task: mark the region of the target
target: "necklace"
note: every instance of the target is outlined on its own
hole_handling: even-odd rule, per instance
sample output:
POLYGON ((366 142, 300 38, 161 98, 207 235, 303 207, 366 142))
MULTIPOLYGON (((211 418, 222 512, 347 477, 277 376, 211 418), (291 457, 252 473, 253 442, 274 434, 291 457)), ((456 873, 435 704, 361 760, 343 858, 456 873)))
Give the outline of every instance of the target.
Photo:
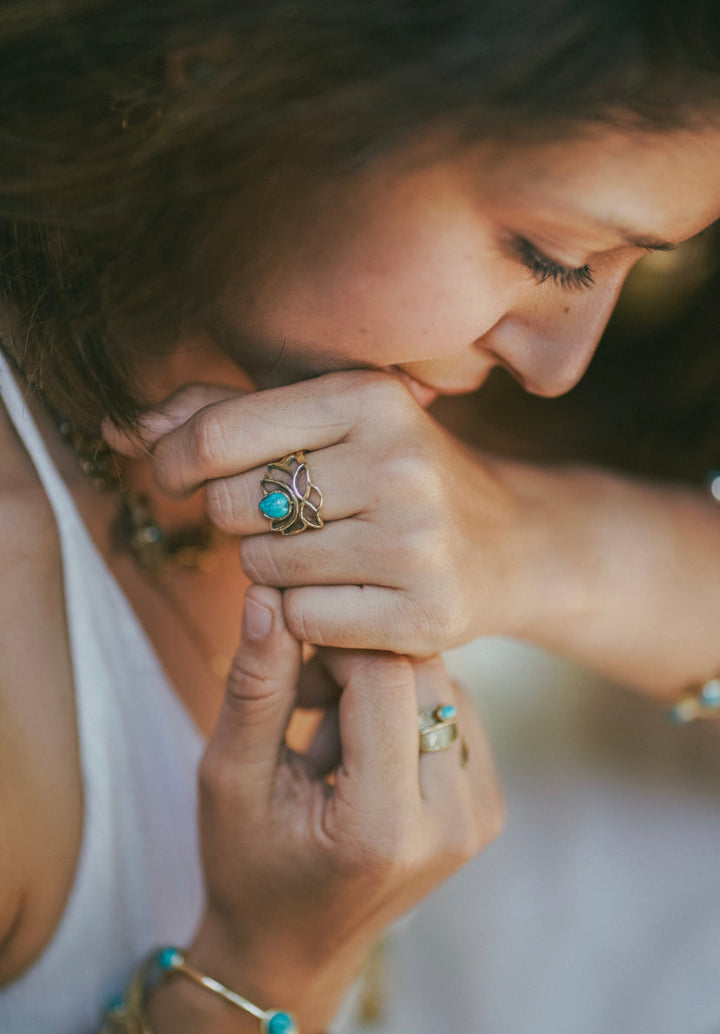
POLYGON ((118 510, 111 527, 111 544, 119 552, 128 551, 142 571, 158 574, 170 567, 178 567, 190 570, 208 571, 212 569, 215 549, 229 538, 208 521, 168 534, 161 528, 154 514, 151 502, 146 495, 132 491, 124 484, 117 457, 101 437, 94 438, 77 432, 67 420, 54 413, 60 437, 73 448, 82 471, 99 491, 116 493, 118 497, 118 510))
POLYGON ((214 650, 168 583, 167 578, 175 569, 209 574, 216 566, 219 546, 232 541, 232 537, 220 531, 207 519, 199 524, 168 534, 162 529, 155 517, 151 502, 146 495, 132 491, 125 485, 117 456, 101 437, 90 437, 77 432, 68 421, 53 412, 60 437, 73 449, 81 469, 98 491, 117 494, 118 508, 110 529, 110 543, 115 552, 129 552, 143 577, 148 579, 185 630, 187 636, 216 678, 224 680, 230 668, 231 658, 214 650))

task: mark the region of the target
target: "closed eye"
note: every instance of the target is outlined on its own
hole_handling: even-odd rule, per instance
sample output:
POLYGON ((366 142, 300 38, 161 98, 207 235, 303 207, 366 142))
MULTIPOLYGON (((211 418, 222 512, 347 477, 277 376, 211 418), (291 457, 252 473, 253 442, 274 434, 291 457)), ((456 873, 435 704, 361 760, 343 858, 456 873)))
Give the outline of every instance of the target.
POLYGON ((594 285, 593 269, 590 265, 586 264, 581 267, 569 267, 555 261, 542 253, 528 240, 520 236, 513 236, 509 243, 515 255, 526 268, 531 272, 537 283, 542 284, 550 280, 562 288, 570 290, 590 288, 594 285))

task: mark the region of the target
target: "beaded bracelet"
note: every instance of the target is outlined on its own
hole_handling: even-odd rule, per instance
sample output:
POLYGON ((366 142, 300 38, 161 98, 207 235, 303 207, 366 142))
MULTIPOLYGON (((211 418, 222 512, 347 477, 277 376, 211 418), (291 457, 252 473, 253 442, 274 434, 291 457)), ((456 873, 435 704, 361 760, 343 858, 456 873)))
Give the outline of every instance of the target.
MULTIPOLYGON (((715 677, 708 680, 693 692, 686 693, 668 709, 667 714, 670 721, 676 724, 686 724, 699 719, 716 718, 720 717, 720 677, 715 677)), ((720 503, 720 470, 709 470, 705 477, 705 483, 710 496, 716 501, 720 503)))
POLYGON ((667 714, 670 721, 676 724, 686 724, 698 719, 720 717, 720 679, 714 678, 703 684, 698 691, 685 695, 672 706, 668 710, 667 714))
POLYGON ((276 1009, 264 1010, 216 980, 201 973, 188 964, 183 951, 175 947, 164 947, 153 951, 137 970, 131 980, 124 998, 115 999, 108 1007, 101 1034, 153 1034, 146 1017, 145 1006, 150 991, 161 982, 174 974, 179 974, 220 997, 225 1001, 257 1018, 260 1022, 260 1034, 300 1034, 298 1025, 291 1013, 276 1009))

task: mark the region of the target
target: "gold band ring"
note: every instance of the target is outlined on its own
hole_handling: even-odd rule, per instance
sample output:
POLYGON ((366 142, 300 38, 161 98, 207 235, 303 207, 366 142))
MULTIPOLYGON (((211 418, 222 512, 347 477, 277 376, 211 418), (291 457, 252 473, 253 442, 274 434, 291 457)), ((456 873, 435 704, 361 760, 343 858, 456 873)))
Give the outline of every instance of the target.
POLYGON ((320 512, 323 504, 323 494, 312 481, 308 463, 303 451, 299 450, 278 461, 268 464, 261 485, 263 496, 258 507, 265 517, 271 521, 271 530, 287 536, 300 533, 309 528, 320 529, 325 525, 320 512))
POLYGON ((419 744, 419 753, 434 752, 448 748, 457 738, 458 734, 457 725, 457 709, 452 705, 441 705, 434 708, 420 712, 418 716, 419 744))

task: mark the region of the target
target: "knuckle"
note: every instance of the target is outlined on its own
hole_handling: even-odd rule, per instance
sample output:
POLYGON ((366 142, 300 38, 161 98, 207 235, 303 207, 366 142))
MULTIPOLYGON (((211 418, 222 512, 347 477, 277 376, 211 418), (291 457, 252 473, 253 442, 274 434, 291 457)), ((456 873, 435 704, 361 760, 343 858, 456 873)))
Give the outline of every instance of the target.
POLYGON ((174 441, 164 437, 158 441, 153 450, 153 478, 162 489, 171 493, 180 492, 184 489, 181 478, 177 474, 175 456, 176 450, 174 441))
POLYGON ((358 377, 358 382, 353 387, 353 391, 358 393, 361 414, 375 418, 379 410, 387 415, 407 406, 412 400, 408 390, 399 378, 380 371, 363 371, 358 377))
POLYGON ((465 825, 448 835, 445 845, 445 854, 451 869, 459 868, 480 852, 487 842, 485 838, 479 836, 477 831, 474 827, 465 825))
POLYGON ((362 861, 363 873, 376 885, 383 883, 389 884, 403 882, 411 870, 411 866, 407 857, 389 845, 376 845, 367 851, 362 861))
POLYGON ((172 412, 177 412, 181 414, 195 413, 208 403, 208 386, 198 382, 193 382, 179 388, 171 397, 167 408, 172 412))
POLYGON ((231 709, 242 713, 243 720, 250 724, 262 724, 274 714, 278 705, 277 680, 266 673, 258 660, 248 658, 243 651, 239 651, 233 660, 226 682, 225 703, 231 709))
POLYGON ((255 536, 242 539, 239 545, 240 564, 243 571, 253 583, 281 587, 283 582, 278 566, 276 557, 270 544, 265 536, 255 536))
POLYGON ((231 799, 235 796, 238 788, 238 778, 236 766, 231 765, 218 753, 208 748, 201 758, 198 768, 198 787, 202 801, 219 801, 231 799))
POLYGON ((430 653, 438 649, 447 649, 462 639, 467 622, 467 615, 464 609, 461 594, 441 591, 416 601, 413 624, 419 644, 425 644, 425 653, 428 647, 435 647, 430 653))
POLYGON ((358 654, 351 664, 351 680, 360 691, 364 686, 373 687, 381 683, 385 697, 394 696, 403 698, 415 692, 414 675, 412 665, 407 657, 388 653, 358 654))
POLYGON ((484 809, 478 831, 480 840, 478 851, 496 839, 501 834, 505 827, 507 819, 507 807, 505 798, 497 780, 494 780, 493 786, 484 809))
POLYGON ((200 411, 193 419, 190 426, 190 451, 195 462, 201 467, 209 467, 224 460, 226 453, 226 440, 224 426, 215 409, 211 406, 200 411))
POLYGON ((415 444, 409 444, 401 448, 396 448, 385 458, 383 477, 390 480, 397 492, 411 499, 419 498, 426 499, 426 485, 429 474, 427 461, 419 447, 415 444))
POLYGON ((415 527, 406 531, 396 542, 393 553, 402 570, 411 572, 422 571, 425 576, 438 567, 442 568, 445 552, 444 543, 442 537, 434 527, 415 527))
POLYGON ((235 494, 226 478, 218 478, 208 482, 206 489, 206 510, 210 521, 220 529, 229 532, 233 532, 237 526, 238 519, 241 515, 238 511, 235 494))
POLYGON ((466 849, 470 858, 476 855, 499 837, 505 828, 507 813, 505 798, 497 778, 493 771, 474 798, 473 812, 462 824, 468 835, 466 849))
POLYGON ((320 647, 336 645, 330 629, 319 619, 317 615, 308 610, 304 600, 302 590, 297 592, 286 591, 283 598, 285 622, 292 636, 301 642, 309 643, 320 647))
POLYGON ((372 882, 374 886, 404 882, 417 866, 420 858, 420 850, 414 839, 407 836, 403 830, 387 830, 377 833, 370 839, 365 835, 357 838, 348 852, 346 860, 347 866, 372 882))
POLYGON ((450 634, 443 610, 443 600, 434 596, 421 598, 409 597, 404 599, 402 611, 398 625, 406 629, 404 651, 419 657, 426 657, 448 647, 450 634))

